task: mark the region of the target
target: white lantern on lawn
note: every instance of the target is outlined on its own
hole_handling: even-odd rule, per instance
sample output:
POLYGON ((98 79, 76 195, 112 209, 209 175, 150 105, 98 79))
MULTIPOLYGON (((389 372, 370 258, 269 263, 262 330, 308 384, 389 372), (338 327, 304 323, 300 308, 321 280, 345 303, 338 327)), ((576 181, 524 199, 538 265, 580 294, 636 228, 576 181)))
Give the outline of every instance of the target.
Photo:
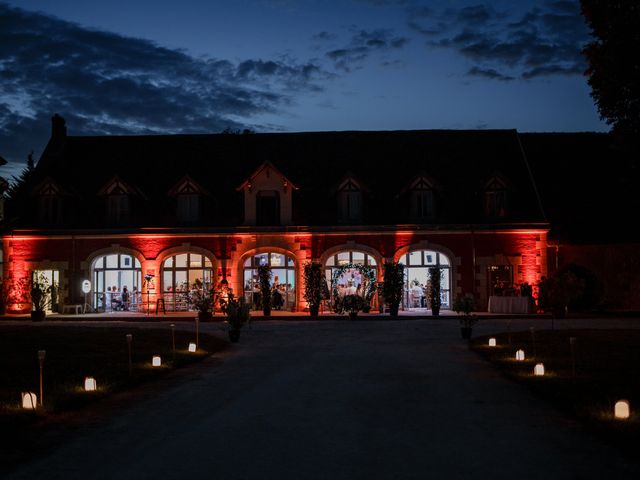
POLYGON ((152 365, 153 367, 157 367, 161 366, 161 357, 159 356, 153 356, 152 359, 152 365))
POLYGON ((189 343, 188 350, 188 351, 192 353, 196 352, 196 344, 194 343, 189 343))
POLYGON ((523 350, 521 349, 516 352, 516 357, 515 355, 516 361, 524 361, 525 359, 525 354, 523 350))
POLYGON ((88 392, 97 390, 97 383, 94 377, 86 377, 84 380, 84 390, 88 392))
POLYGON ((545 371, 543 363, 539 363, 535 365, 534 370, 534 375, 537 376, 544 376, 545 372, 545 371))
POLYGON ((33 410, 36 408, 37 404, 37 397, 35 393, 31 392, 22 392, 21 394, 22 404, 22 408, 25 409, 29 410, 33 410))
POLYGON ((496 339, 494 338, 490 338, 488 343, 489 347, 495 347, 496 345, 496 339))
POLYGON ((630 415, 630 408, 628 400, 621 400, 616 403, 614 409, 614 415, 616 419, 628 419, 630 415))

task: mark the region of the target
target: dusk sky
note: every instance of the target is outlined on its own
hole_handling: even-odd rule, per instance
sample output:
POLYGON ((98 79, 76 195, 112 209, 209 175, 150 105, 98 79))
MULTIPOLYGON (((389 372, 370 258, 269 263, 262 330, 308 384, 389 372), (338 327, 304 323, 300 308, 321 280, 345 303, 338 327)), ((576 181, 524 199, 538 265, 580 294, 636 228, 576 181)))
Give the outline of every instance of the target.
POLYGON ((6 177, 18 173, 31 149, 38 158, 50 135, 50 117, 57 112, 66 118, 69 134, 217 133, 228 127, 275 131, 516 128, 521 131, 607 131, 607 126, 599 118, 583 73, 587 66, 579 51, 590 38, 576 1, 536 1, 322 0, 154 1, 18 0, 0 3, 0 155, 12 162, 0 172, 6 177))

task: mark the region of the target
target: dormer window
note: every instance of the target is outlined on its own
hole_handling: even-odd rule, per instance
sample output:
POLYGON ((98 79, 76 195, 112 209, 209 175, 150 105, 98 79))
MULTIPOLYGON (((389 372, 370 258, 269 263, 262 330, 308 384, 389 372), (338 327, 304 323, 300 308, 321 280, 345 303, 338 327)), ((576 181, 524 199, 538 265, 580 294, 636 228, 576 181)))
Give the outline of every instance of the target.
POLYGON ((236 190, 244 192, 244 224, 266 226, 290 225, 293 221, 292 216, 292 192, 299 189, 270 162, 266 161, 251 174, 236 190))
POLYGON ((280 199, 279 192, 271 190, 262 190, 256 194, 256 224, 262 226, 269 226, 280 225, 280 199))
POLYGON ((507 189, 505 181, 504 181, 498 177, 494 177, 485 185, 484 198, 484 205, 485 215, 489 218, 503 218, 507 216, 507 189))
POLYGON ((337 196, 338 202, 338 218, 341 223, 357 223, 362 221, 362 208, 363 198, 362 191, 359 184, 353 178, 348 178, 339 187, 337 196))
POLYGON ((208 195, 208 193, 203 187, 193 180, 190 176, 186 175, 168 192, 169 196, 175 197, 176 201, 176 219, 178 223, 189 224, 199 222, 201 214, 201 199, 203 195, 208 195))
POLYGON ((130 209, 129 198, 128 194, 124 193, 115 193, 107 196, 107 217, 110 222, 116 223, 124 221, 128 218, 130 209))
POLYGON ((177 197, 177 207, 176 214, 179 222, 190 223, 197 222, 199 218, 200 204, 200 195, 196 194, 179 194, 177 197))
POLYGON ((128 221, 131 214, 131 198, 137 191, 121 179, 116 176, 103 187, 98 193, 98 195, 105 197, 106 214, 106 218, 109 223, 116 224, 128 221))
POLYGON ((432 184, 425 177, 419 177, 411 186, 410 194, 411 198, 411 217, 413 220, 418 222, 433 218, 434 214, 434 194, 432 184))
POLYGON ((52 179, 47 178, 34 190, 38 198, 38 219, 41 224, 56 224, 62 222, 62 206, 63 200, 61 188, 52 179))

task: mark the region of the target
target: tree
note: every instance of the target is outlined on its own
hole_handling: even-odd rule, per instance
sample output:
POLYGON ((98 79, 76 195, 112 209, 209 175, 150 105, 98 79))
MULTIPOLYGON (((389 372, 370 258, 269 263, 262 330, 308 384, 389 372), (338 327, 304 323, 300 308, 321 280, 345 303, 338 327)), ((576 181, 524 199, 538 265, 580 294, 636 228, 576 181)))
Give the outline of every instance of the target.
POLYGON ((628 146, 637 148, 640 131, 640 54, 640 2, 625 0, 581 0, 582 12, 591 29, 594 40, 585 47, 583 51, 589 62, 587 73, 593 97, 602 119, 613 127, 613 132, 628 146))

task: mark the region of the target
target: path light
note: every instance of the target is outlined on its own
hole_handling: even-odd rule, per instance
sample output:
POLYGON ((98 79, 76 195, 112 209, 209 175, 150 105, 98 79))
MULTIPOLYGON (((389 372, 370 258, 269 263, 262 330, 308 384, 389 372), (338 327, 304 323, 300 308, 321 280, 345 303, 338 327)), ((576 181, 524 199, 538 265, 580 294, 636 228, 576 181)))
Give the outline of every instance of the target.
POLYGON ((161 366, 161 357, 159 356, 153 356, 152 359, 152 365, 153 367, 157 367, 161 366))
POLYGON ((628 400, 621 400, 616 403, 614 409, 614 415, 616 419, 628 419, 630 415, 630 408, 628 400))
POLYGON ((534 370, 534 376, 543 376, 545 375, 545 371, 543 363, 539 363, 535 365, 534 370))
POLYGON ((84 381, 84 387, 85 391, 89 392, 90 391, 96 391, 97 389, 97 384, 95 378, 91 377, 86 377, 84 381))
POLYGON ((488 343, 489 347, 495 347, 496 345, 496 339, 494 338, 490 338, 488 343))
POLYGON ((22 403, 22 408, 24 409, 33 410, 36 408, 37 404, 37 397, 35 393, 31 392, 23 392, 21 393, 22 403))
POLYGON ((516 356, 515 357, 517 361, 524 361, 525 359, 525 354, 523 350, 521 349, 516 352, 516 356))
POLYGON ((188 350, 190 352, 196 352, 196 344, 194 343, 189 343, 188 350))

